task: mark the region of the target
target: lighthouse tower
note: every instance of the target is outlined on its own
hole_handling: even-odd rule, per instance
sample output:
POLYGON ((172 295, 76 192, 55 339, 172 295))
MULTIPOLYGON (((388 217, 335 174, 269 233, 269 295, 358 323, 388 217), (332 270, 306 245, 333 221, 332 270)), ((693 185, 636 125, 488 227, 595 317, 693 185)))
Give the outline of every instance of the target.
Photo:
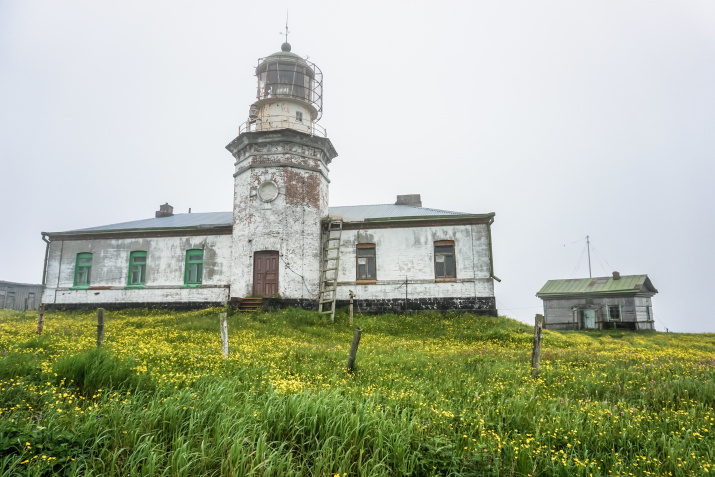
POLYGON ((256 100, 249 108, 249 118, 239 127, 239 135, 227 147, 235 159, 231 280, 230 297, 261 297, 278 296, 298 304, 316 300, 319 294, 321 246, 321 220, 328 215, 328 165, 338 154, 318 122, 322 113, 322 73, 316 65, 291 52, 291 45, 285 42, 280 51, 259 60, 256 70, 257 83, 256 100))

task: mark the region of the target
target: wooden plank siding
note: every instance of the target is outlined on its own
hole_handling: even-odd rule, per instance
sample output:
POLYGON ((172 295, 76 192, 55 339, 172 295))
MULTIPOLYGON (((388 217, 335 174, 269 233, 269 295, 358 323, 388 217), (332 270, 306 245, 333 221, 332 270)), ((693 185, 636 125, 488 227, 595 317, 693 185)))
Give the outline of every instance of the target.
POLYGON ((39 307, 43 287, 41 285, 17 283, 14 282, 0 281, 0 308, 5 308, 18 311, 37 310, 39 307))
POLYGON ((572 297, 558 298, 543 298, 545 319, 544 327, 553 330, 582 329, 581 310, 589 308, 596 310, 596 320, 597 328, 606 327, 608 323, 634 323, 634 329, 653 329, 652 305, 650 297, 624 296, 609 296, 603 297, 576 298, 572 297), (620 305, 621 320, 609 320, 607 306, 620 305))

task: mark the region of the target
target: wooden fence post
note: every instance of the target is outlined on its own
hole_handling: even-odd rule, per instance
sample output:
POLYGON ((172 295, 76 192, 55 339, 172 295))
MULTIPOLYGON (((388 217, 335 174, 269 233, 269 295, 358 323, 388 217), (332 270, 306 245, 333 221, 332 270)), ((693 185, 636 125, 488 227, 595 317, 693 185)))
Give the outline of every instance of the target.
POLYGON ((353 372, 354 365, 357 351, 359 343, 361 338, 361 334, 363 330, 358 327, 355 330, 347 363, 347 371, 351 373, 353 372))
POLYGON ((105 329, 104 324, 104 308, 97 308, 97 346, 102 346, 104 339, 104 333, 105 329))
POLYGON ((44 320, 45 306, 46 305, 42 304, 39 311, 38 318, 37 328, 36 333, 40 335, 43 331, 44 327, 44 320))
POLYGON ((539 372, 540 358, 541 352, 542 330, 544 318, 542 314, 536 314, 535 321, 534 336, 532 354, 532 376, 537 379, 539 372))
POLYGON ((353 309, 354 311, 353 304, 354 292, 350 290, 349 297, 349 323, 352 328, 353 325, 353 309))
POLYGON ((222 346, 222 353, 224 358, 228 358, 229 354, 228 338, 227 321, 227 312, 221 312, 220 315, 220 330, 222 346))

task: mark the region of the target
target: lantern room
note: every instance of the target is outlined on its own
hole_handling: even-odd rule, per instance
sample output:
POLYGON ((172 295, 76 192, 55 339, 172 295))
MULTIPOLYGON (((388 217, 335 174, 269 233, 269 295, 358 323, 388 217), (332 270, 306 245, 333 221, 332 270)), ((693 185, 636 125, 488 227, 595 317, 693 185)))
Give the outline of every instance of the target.
POLYGON ((290 51, 292 46, 286 42, 281 47, 281 51, 260 59, 256 69, 257 85, 256 102, 251 105, 249 111, 249 119, 239 132, 248 131, 261 131, 283 129, 292 129, 311 134, 325 135, 324 130, 316 125, 322 114, 322 73, 316 65, 290 51))

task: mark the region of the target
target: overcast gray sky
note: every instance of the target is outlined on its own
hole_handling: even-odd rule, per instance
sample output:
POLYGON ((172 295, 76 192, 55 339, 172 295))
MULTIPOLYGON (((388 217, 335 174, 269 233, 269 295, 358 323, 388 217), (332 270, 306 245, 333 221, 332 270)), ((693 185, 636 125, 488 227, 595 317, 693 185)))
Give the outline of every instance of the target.
POLYGON ((253 72, 257 59, 279 50, 288 9, 293 52, 310 57, 325 73, 324 127, 340 155, 331 165, 331 205, 393 203, 397 194, 421 193, 424 206, 473 213, 495 212, 494 241, 497 304, 501 313, 532 323, 542 304, 534 295, 548 279, 588 277, 584 236, 591 235, 593 276, 647 273, 660 293, 653 298, 657 329, 715 332, 715 318, 709 306, 715 257, 713 249, 715 121, 715 1, 386 2, 64 1, 0 0, 0 280, 40 283, 44 254, 40 231, 60 231, 152 217, 160 203, 169 202, 179 212, 231 211, 233 157, 226 151, 256 94, 253 72))

